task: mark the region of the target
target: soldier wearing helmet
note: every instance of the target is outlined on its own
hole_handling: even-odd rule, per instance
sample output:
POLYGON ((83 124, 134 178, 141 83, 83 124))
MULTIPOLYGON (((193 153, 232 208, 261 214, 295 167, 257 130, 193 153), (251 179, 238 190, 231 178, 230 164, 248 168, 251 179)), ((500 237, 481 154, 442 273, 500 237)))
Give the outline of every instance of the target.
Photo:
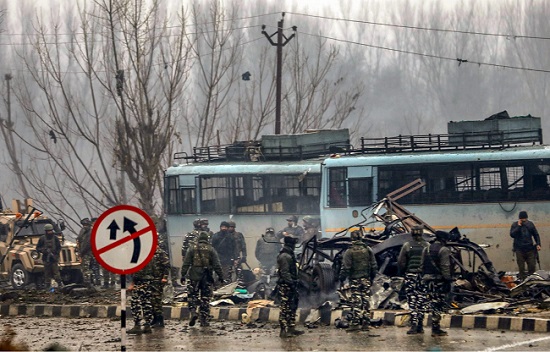
POLYGON ((276 263, 277 256, 281 248, 281 245, 276 236, 273 227, 267 227, 264 236, 258 239, 255 250, 255 254, 256 258, 259 262, 261 267, 266 274, 271 274, 276 263))
POLYGON ((404 287, 409 307, 411 311, 411 327, 407 334, 416 334, 423 333, 424 307, 426 303, 427 288, 423 283, 420 277, 420 264, 423 250, 429 245, 423 238, 423 226, 414 226, 411 232, 412 240, 405 242, 401 249, 398 259, 399 276, 404 276, 404 287))
POLYGON ((231 282, 233 279, 232 275, 235 255, 236 249, 236 245, 234 237, 228 231, 230 223, 227 221, 222 221, 220 225, 220 231, 215 234, 212 238, 212 246, 216 251, 219 257, 221 264, 224 278, 231 282))
POLYGON ((210 242, 214 233, 210 230, 209 225, 209 220, 205 218, 201 218, 200 221, 200 231, 203 231, 208 233, 209 235, 209 240, 210 242))
POLYGON ((201 219, 196 218, 193 222, 193 230, 185 235, 183 241, 181 253, 182 253, 182 258, 185 258, 187 252, 190 247, 191 246, 196 243, 199 234, 201 230, 201 219))
POLYGON ((302 242, 306 242, 310 240, 311 238, 316 237, 317 237, 317 239, 321 238, 320 223, 320 218, 318 217, 311 216, 307 215, 309 216, 304 216, 302 220, 303 223, 304 235, 302 239, 302 242))
POLYGON ((284 236, 284 245, 277 258, 277 271, 278 275, 277 288, 281 300, 279 317, 280 333, 280 338, 285 338, 297 336, 305 332, 295 328, 296 320, 296 313, 299 301, 298 288, 298 280, 297 263, 294 251, 298 238, 291 235, 284 236))
POLYGON ((77 237, 77 246, 80 256, 82 260, 82 270, 85 282, 90 285, 99 285, 100 283, 99 265, 96 260, 91 251, 91 237, 92 223, 89 218, 83 218, 80 222, 82 227, 77 237))
POLYGON ((420 270, 421 270, 423 284, 427 287, 429 305, 432 312, 432 336, 447 336, 447 331, 442 330, 440 326, 441 314, 445 312, 446 308, 446 296, 450 291, 452 279, 451 272, 451 251, 446 245, 450 236, 448 232, 442 231, 436 231, 435 235, 436 239, 425 248, 423 250, 421 258, 420 270))
POLYGON ((44 272, 45 286, 48 290, 51 284, 51 280, 54 279, 60 288, 64 285, 61 279, 59 268, 59 259, 61 248, 61 242, 54 232, 54 228, 52 224, 49 223, 44 225, 45 234, 40 237, 36 248, 37 252, 42 253, 42 260, 44 264, 44 272))
POLYGON ((369 330, 370 322, 370 308, 369 304, 370 296, 370 289, 372 282, 378 270, 376 259, 371 249, 363 242, 361 231, 357 230, 351 233, 352 245, 346 251, 343 256, 342 267, 340 274, 340 281, 343 282, 348 279, 351 292, 351 297, 350 301, 352 318, 347 332, 352 332, 362 330, 369 330))
POLYGON ((299 218, 295 215, 290 215, 292 216, 287 217, 287 225, 284 229, 279 231, 277 234, 278 239, 281 239, 287 236, 292 236, 297 239, 299 244, 302 240, 304 235, 304 230, 301 226, 297 225, 298 219, 299 218))
POLYGON ((189 279, 190 283, 188 287, 189 305, 190 315, 189 326, 194 326, 198 317, 200 319, 200 326, 203 327, 209 326, 210 310, 210 303, 213 293, 214 273, 216 273, 220 282, 225 282, 219 257, 216 251, 209 243, 209 235, 206 231, 201 231, 198 237, 198 242, 191 247, 187 253, 182 266, 182 280, 189 279), (197 307, 200 312, 197 317, 197 307))

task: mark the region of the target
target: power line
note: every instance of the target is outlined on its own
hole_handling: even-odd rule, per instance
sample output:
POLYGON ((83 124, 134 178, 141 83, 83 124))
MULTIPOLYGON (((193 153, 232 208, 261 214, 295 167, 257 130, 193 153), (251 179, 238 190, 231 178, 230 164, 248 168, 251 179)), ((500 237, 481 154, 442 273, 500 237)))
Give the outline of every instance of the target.
POLYGON ((329 40, 362 46, 372 48, 413 55, 424 57, 458 62, 459 66, 463 64, 475 64, 479 66, 490 66, 500 68, 512 69, 536 72, 546 73, 550 73, 550 70, 538 69, 532 68, 498 64, 467 60, 468 59, 456 58, 448 57, 430 54, 427 54, 410 51, 375 45, 362 43, 348 40, 335 38, 327 36, 307 33, 298 31, 298 33, 310 36, 322 38, 329 40))
POLYGON ((288 12, 290 14, 301 16, 316 18, 339 21, 357 23, 373 25, 419 30, 439 32, 464 34, 484 36, 495 37, 500 37, 516 39, 527 39, 550 40, 550 37, 540 36, 519 35, 515 34, 483 33, 485 32, 467 31, 446 29, 404 25, 400 25, 378 22, 358 20, 323 16, 300 13, 288 12))
MULTIPOLYGON (((218 21, 214 21, 197 24, 190 24, 183 26, 176 26, 178 25, 162 27, 155 28, 155 30, 161 29, 171 29, 176 28, 191 27, 222 23, 225 22, 230 22, 258 18, 279 14, 279 12, 268 13, 259 15, 255 15, 244 17, 225 19, 218 21)), ((43 36, 61 36, 82 35, 87 34, 84 32, 74 32, 70 33, 55 33, 48 34, 46 33, 40 35, 43 36)), ((24 34, 26 33, 0 33, 0 36, 33 36, 37 33, 24 34)))

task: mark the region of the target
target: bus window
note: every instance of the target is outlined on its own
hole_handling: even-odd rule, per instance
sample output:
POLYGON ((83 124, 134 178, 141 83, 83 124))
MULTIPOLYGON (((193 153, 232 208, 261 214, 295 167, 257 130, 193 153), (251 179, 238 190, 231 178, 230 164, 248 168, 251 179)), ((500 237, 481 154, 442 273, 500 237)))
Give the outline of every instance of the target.
POLYGON ((216 177, 204 176, 200 178, 201 202, 201 213, 231 213, 230 200, 230 178, 226 176, 216 177))
POLYGON ((168 177, 166 180, 166 198, 165 205, 167 214, 191 214, 196 213, 196 203, 195 188, 190 186, 180 186, 179 178, 177 177, 168 177))
POLYGON ((346 201, 347 196, 345 183, 346 179, 346 168, 331 168, 329 171, 329 196, 328 203, 329 207, 343 207, 347 206, 346 201))
POLYGON ((349 198, 349 206, 364 206, 372 204, 372 197, 373 181, 372 177, 365 177, 363 178, 354 178, 348 180, 349 198))
POLYGON ((268 211, 268 205, 264 196, 264 185, 263 178, 259 176, 254 176, 246 175, 244 176, 238 176, 234 177, 234 190, 233 201, 234 209, 233 213, 264 213, 268 211))

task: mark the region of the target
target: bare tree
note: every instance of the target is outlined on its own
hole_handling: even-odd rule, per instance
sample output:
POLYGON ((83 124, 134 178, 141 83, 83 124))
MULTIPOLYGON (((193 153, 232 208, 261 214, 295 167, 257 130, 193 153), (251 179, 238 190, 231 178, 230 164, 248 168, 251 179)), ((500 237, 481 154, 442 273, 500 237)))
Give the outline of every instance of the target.
POLYGON ((33 195, 50 214, 81 217, 96 215, 112 205, 124 203, 136 204, 152 215, 159 212, 162 187, 162 171, 177 138, 174 119, 188 75, 190 47, 185 31, 185 13, 181 8, 176 18, 168 18, 159 1, 131 0, 96 0, 90 8, 78 8, 78 28, 68 29, 74 34, 69 40, 61 38, 60 26, 37 19, 33 49, 19 54, 30 76, 19 82, 16 95, 26 117, 28 129, 32 130, 32 138, 20 135, 26 143, 25 177, 33 189, 33 195), (51 30, 55 34, 52 44, 51 30))

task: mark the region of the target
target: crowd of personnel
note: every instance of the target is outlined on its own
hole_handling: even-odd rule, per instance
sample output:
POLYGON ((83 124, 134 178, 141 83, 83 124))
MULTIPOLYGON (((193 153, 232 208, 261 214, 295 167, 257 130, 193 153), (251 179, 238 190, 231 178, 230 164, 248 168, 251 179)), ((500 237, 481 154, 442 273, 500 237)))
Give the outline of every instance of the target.
MULTIPOLYGON (((181 252, 183 260, 181 271, 181 284, 187 288, 190 314, 189 326, 194 326, 198 320, 201 327, 209 326, 210 306, 214 288, 238 280, 239 267, 247 262, 247 249, 244 235, 236 230, 237 226, 233 220, 221 221, 218 233, 211 232, 208 219, 196 219, 193 223, 194 228, 185 235, 181 252)), ((435 231, 435 240, 429 243, 423 239, 423 226, 414 226, 411 231, 412 239, 402 246, 398 259, 399 274, 404 278, 404 287, 411 315, 411 327, 406 333, 412 335, 424 333, 424 313, 432 313, 431 336, 446 336, 447 332, 440 328, 441 315, 446 311, 446 297, 451 289, 451 250, 446 246, 450 233, 443 231, 435 231)), ((296 244, 310 240, 314 236, 320 237, 318 218, 303 217, 303 227, 298 225, 298 217, 293 215, 287 218, 287 226, 277 232, 271 227, 267 228, 264 235, 256 242, 255 255, 263 271, 267 274, 275 274, 278 278, 276 289, 280 303, 280 337, 286 338, 300 335, 304 332, 296 329, 296 313, 299 300, 297 259, 295 253, 296 244)), ((353 231, 350 236, 353 244, 344 252, 339 279, 342 287, 349 287, 350 295, 349 302, 351 310, 348 332, 368 331, 370 324, 370 290, 378 269, 375 257, 370 247, 364 242, 360 231, 353 231)), ((153 327, 164 327, 164 319, 162 315, 162 294, 171 269, 168 255, 159 245, 154 256, 145 268, 132 275, 130 304, 135 326, 127 332, 133 334, 151 333, 153 327)), ((540 249, 540 237, 533 223, 527 220, 527 213, 523 210, 519 215, 519 220, 512 225, 510 234, 513 239, 521 276, 533 273, 535 256, 540 249), (529 269, 524 269, 526 263, 529 269)), ((99 266, 91 252, 90 243, 90 233, 95 219, 85 219, 81 220, 82 228, 76 240, 83 262, 86 283, 99 285, 99 266)), ((55 253, 59 253, 60 245, 51 225, 45 225, 46 234, 39 241, 37 249, 45 257, 45 278, 62 284, 58 269, 48 263, 55 262, 55 253)), ((104 269, 103 276, 103 287, 108 288, 115 284, 115 276, 104 269)))

